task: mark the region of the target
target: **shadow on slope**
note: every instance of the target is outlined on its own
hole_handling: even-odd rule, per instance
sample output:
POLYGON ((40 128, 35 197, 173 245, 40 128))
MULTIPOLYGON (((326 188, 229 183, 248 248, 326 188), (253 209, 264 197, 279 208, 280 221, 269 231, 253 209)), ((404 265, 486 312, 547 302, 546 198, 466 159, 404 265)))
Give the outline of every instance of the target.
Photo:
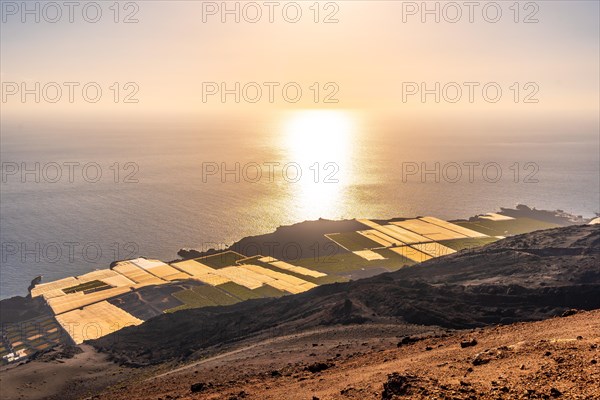
POLYGON ((258 333, 276 336, 321 326, 340 324, 408 322, 456 329, 543 319, 561 313, 570 308, 591 309, 600 308, 600 267, 598 262, 600 237, 600 230, 593 226, 570 226, 511 237, 478 249, 461 252, 391 273, 353 282, 321 286, 303 294, 276 299, 253 300, 231 306, 187 310, 154 318, 139 326, 127 328, 89 343, 109 354, 116 360, 132 365, 144 365, 185 358, 202 348, 238 340, 258 333))

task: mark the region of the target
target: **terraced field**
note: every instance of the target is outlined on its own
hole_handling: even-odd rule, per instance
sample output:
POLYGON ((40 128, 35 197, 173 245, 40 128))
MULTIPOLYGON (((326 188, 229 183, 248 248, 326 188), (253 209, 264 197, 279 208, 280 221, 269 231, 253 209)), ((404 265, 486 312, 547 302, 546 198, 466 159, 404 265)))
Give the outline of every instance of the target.
POLYGON ((23 357, 45 350, 65 341, 68 337, 53 316, 42 316, 17 323, 3 323, 2 326, 0 340, 0 357, 2 364, 6 364, 12 359, 11 354, 17 354, 23 357))
MULTIPOLYGON (((341 232, 319 233, 319 238, 302 238, 306 251, 312 255, 315 243, 321 250, 319 255, 290 260, 255 254, 246 255, 231 250, 212 255, 186 259, 168 264, 158 260, 142 258, 117 262, 109 269, 94 271, 84 275, 36 285, 31 292, 32 297, 45 302, 55 314, 39 321, 42 327, 39 335, 31 329, 3 328, 3 340, 0 344, 0 355, 7 356, 15 351, 27 354, 55 345, 64 331, 68 332, 72 341, 78 343, 92 336, 103 336, 112 329, 139 324, 155 316, 185 309, 231 305, 242 301, 261 298, 277 297, 304 292, 320 285, 365 278, 457 252, 465 251, 491 243, 504 236, 559 226, 553 223, 522 217, 515 218, 500 214, 475 217, 468 221, 448 222, 432 217, 384 221, 358 220, 337 225, 347 230, 341 232), (75 321, 83 322, 96 333, 70 329, 75 321)), ((284 238, 291 234, 286 229, 284 238)))

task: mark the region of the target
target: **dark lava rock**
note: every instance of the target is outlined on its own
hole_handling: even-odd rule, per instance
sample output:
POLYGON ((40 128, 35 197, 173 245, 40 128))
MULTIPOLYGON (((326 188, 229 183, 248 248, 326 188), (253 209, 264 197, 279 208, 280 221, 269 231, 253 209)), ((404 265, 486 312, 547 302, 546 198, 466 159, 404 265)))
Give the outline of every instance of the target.
POLYGON ((490 358, 481 353, 480 353, 476 355, 472 362, 473 365, 476 366, 486 364, 490 362, 491 360, 490 358))
POLYGON ((473 339, 464 341, 460 341, 462 342, 460 344, 461 348, 465 348, 474 346, 478 344, 477 340, 474 337, 473 339))
POLYGON ((198 393, 203 391, 207 389, 208 387, 209 386, 205 384, 207 383, 199 382, 201 383, 196 383, 191 385, 191 392, 194 393, 198 393))
POLYGON ((304 369, 312 373, 317 373, 325 370, 335 365, 331 363, 325 363, 320 362, 309 365, 304 369))
POLYGON ((561 314, 561 317, 566 317, 574 315, 578 313, 579 311, 576 309, 570 309, 568 310, 567 310, 561 314))
POLYGON ((555 388, 551 388, 550 393, 551 396, 557 398, 555 397, 560 397, 562 396, 562 392, 555 388))
POLYGON ((401 347, 403 346, 412 344, 417 342, 421 340, 420 338, 408 336, 405 336, 398 342, 397 347, 401 347))
POLYGON ((401 396, 408 395, 415 382, 417 381, 417 377, 410 375, 402 375, 396 372, 388 375, 388 380, 383 385, 384 389, 382 395, 382 400, 391 400, 395 396, 401 396))

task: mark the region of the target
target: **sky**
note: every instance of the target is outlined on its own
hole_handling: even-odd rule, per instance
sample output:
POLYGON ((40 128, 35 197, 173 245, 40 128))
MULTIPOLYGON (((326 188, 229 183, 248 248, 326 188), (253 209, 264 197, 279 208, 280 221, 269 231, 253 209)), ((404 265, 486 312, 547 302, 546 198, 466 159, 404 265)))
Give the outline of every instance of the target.
POLYGON ((276 2, 272 12, 273 22, 269 22, 270 9, 265 2, 227 2, 226 8, 239 8, 239 23, 235 14, 223 14, 223 2, 163 1, 113 2, 77 2, 69 22, 69 9, 60 2, 27 2, 29 10, 37 6, 40 13, 23 14, 23 2, 2 1, 1 39, 2 123, 6 128, 25 123, 87 123, 109 119, 116 121, 196 121, 211 117, 266 119, 277 113, 299 109, 344 109, 372 118, 400 121, 409 129, 454 125, 456 130, 472 130, 472 136, 483 126, 512 130, 519 127, 535 136, 544 132, 555 137, 567 129, 578 135, 597 135, 599 102, 599 3, 595 1, 554 1, 518 2, 478 2, 472 11, 461 2, 428 2, 426 7, 439 9, 438 22, 435 14, 423 14, 423 3, 396 1, 276 2), (36 104, 33 94, 21 99, 22 83, 33 89, 37 81, 42 99, 36 104), (85 100, 82 87, 92 82, 90 100, 98 86, 103 91, 97 103, 85 100), (233 90, 239 82, 240 101, 236 103, 234 93, 221 98, 222 84, 233 90), (439 82, 439 103, 433 94, 421 98, 421 89, 434 89, 439 82), (491 100, 498 87, 503 91, 498 102, 485 100, 484 86, 491 100), (54 81, 62 89, 62 97, 54 104, 56 85, 44 86, 54 81), (73 102, 68 101, 69 88, 63 82, 73 82, 73 102), (467 81, 473 85, 473 101, 469 100, 467 81), (273 86, 273 101, 269 100, 267 81, 273 86), (294 93, 299 86, 303 93, 296 103, 294 93), (257 102, 247 101, 256 99, 258 85, 263 96, 257 102), (293 22, 299 8, 303 12, 297 22, 293 22), (252 22, 260 10, 260 21, 252 22))

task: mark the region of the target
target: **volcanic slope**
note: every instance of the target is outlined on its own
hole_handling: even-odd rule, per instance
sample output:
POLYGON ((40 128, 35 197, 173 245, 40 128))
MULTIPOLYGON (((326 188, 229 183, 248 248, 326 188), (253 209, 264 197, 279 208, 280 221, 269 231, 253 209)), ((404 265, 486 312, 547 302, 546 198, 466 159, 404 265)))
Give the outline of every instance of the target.
POLYGON ((321 286, 302 294, 276 299, 257 299, 229 306, 187 310, 156 317, 139 326, 131 327, 89 343, 119 362, 138 366, 196 359, 206 348, 261 336, 276 337, 329 326, 358 324, 363 325, 386 325, 393 324, 424 325, 449 329, 462 329, 543 319, 560 314, 569 308, 588 309, 600 308, 600 268, 599 263, 600 231, 597 226, 582 225, 539 231, 508 238, 478 249, 463 251, 390 273, 363 280, 321 286))

